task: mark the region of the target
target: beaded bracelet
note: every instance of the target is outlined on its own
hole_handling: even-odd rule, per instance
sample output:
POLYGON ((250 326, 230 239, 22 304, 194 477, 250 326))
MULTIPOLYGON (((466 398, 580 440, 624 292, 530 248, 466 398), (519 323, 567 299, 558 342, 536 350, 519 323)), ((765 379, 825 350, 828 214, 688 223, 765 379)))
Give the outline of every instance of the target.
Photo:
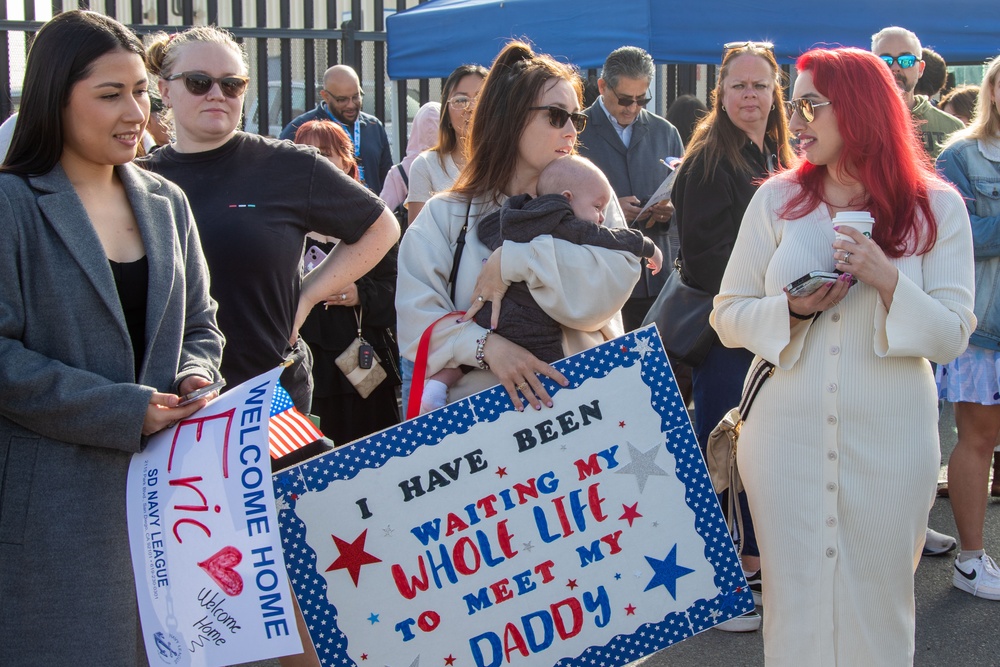
POLYGON ((485 370, 490 370, 490 365, 484 360, 484 350, 487 339, 493 331, 487 329, 483 336, 476 340, 476 347, 475 358, 480 369, 485 370))

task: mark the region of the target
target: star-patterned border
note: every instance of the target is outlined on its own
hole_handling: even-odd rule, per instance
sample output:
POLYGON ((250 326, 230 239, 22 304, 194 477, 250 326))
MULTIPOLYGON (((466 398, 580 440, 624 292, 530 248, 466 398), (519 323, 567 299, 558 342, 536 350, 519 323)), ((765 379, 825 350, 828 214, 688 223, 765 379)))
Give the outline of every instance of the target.
MULTIPOLYGON (((631 662, 754 609, 752 597, 742 573, 688 415, 654 324, 552 364, 570 380, 567 388, 578 388, 588 379, 605 377, 614 369, 639 363, 642 380, 650 388, 653 408, 660 414, 667 450, 676 458, 676 477, 685 485, 685 501, 699 518, 695 528, 706 544, 704 556, 715 570, 715 583, 723 593, 712 599, 700 599, 685 611, 668 614, 660 623, 641 625, 633 634, 615 636, 607 645, 590 647, 575 658, 558 661, 558 666, 584 665, 611 667, 631 662)), ((409 456, 418 446, 434 446, 451 433, 464 433, 480 422, 493 422, 512 407, 505 390, 498 386, 354 443, 351 447, 334 450, 318 458, 274 475, 273 480, 287 570, 322 665, 357 665, 347 654, 348 638, 336 627, 337 611, 326 596, 327 586, 316 565, 316 554, 305 541, 306 527, 294 512, 298 496, 325 489, 332 481, 353 479, 362 469, 382 467, 392 458, 409 456)), ((551 397, 563 388, 547 378, 541 378, 551 397)))

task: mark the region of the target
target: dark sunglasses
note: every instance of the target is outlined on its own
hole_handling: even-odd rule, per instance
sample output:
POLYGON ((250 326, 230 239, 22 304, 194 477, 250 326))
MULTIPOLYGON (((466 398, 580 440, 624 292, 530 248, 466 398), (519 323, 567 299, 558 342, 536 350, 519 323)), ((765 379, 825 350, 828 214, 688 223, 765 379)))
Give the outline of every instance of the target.
POLYGON ((233 99, 240 97, 245 91, 249 81, 248 77, 233 75, 217 78, 209 76, 203 73, 193 72, 182 72, 165 77, 165 81, 172 81, 183 78, 186 89, 193 95, 198 96, 206 95, 212 88, 214 84, 218 84, 224 96, 233 99))
POLYGON ((558 106, 549 105, 545 106, 529 107, 528 110, 544 110, 548 112, 548 120, 551 126, 558 129, 563 128, 568 120, 572 120, 572 124, 578 133, 583 132, 586 126, 588 118, 585 114, 577 112, 569 112, 558 106))
POLYGON ((832 101, 817 103, 805 98, 798 98, 784 102, 787 115, 790 119, 794 112, 798 112, 801 118, 807 123, 811 123, 815 117, 815 109, 824 106, 831 105, 832 101))
POLYGON ((909 69, 916 65, 921 59, 915 55, 909 54, 905 54, 894 57, 889 55, 881 55, 878 57, 885 62, 887 66, 892 67, 895 61, 902 69, 909 69))
POLYGON ((646 107, 652 98, 648 96, 647 97, 639 98, 628 96, 621 96, 611 87, 611 91, 616 98, 619 105, 625 108, 629 108, 634 105, 638 105, 638 107, 642 108, 646 107))

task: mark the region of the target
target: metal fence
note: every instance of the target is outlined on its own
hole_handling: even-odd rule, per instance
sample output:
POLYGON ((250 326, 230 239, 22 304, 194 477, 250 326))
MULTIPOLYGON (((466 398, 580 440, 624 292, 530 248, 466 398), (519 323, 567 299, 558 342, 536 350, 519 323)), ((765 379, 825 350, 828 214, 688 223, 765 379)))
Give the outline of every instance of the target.
MULTIPOLYGON (((323 73, 332 64, 348 64, 356 70, 366 93, 364 110, 385 121, 396 159, 406 143, 408 125, 420 105, 439 96, 441 80, 389 81, 386 74, 385 15, 416 4, 413 0, 217 0, 7 0, 0 0, 0 121, 18 110, 26 54, 34 34, 49 16, 72 8, 91 9, 115 18, 143 36, 162 31, 177 32, 193 25, 216 24, 229 30, 245 47, 250 64, 251 85, 245 101, 245 130, 275 137, 283 126, 316 104, 323 73)), ((705 91, 705 80, 698 86, 696 65, 660 67, 652 109, 662 114, 678 95, 705 91)), ((582 75, 594 82, 599 74, 592 69, 582 75)), ((714 68, 708 68, 706 80, 714 85, 714 68)))

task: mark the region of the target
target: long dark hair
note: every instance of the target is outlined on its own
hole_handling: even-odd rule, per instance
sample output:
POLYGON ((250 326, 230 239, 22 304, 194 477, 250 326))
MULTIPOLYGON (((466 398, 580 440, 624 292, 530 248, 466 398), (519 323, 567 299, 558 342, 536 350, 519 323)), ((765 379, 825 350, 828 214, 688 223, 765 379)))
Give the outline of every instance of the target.
POLYGON ((441 110, 439 122, 439 135, 437 145, 430 149, 439 152, 439 158, 443 160, 444 156, 453 153, 458 147, 459 138, 450 118, 449 110, 450 104, 449 99, 454 89, 464 77, 472 75, 485 79, 488 75, 488 70, 481 65, 465 64, 458 67, 450 74, 442 88, 441 99, 441 110))
POLYGON ((136 36, 124 26, 113 19, 91 11, 72 10, 57 15, 39 29, 28 55, 21 104, 8 154, 0 171, 28 175, 46 174, 53 169, 61 157, 64 139, 63 117, 73 86, 89 76, 94 62, 104 55, 120 49, 135 54, 146 62, 143 46, 136 36))
POLYGON ((790 147, 788 124, 784 106, 784 98, 781 78, 782 74, 771 49, 754 43, 727 50, 723 58, 717 85, 713 92, 709 112, 697 126, 687 147, 685 155, 685 163, 695 164, 697 158, 704 160, 703 177, 706 183, 711 180, 716 166, 724 159, 737 168, 752 176, 758 176, 756 166, 748 162, 741 153, 747 141, 747 134, 734 124, 723 107, 724 101, 724 88, 733 60, 744 55, 754 55, 766 61, 772 72, 774 85, 771 109, 768 118, 765 135, 776 147, 779 163, 783 165, 793 164, 795 159, 790 147))
POLYGON ((520 138, 531 117, 530 106, 534 105, 549 79, 563 79, 569 83, 577 96, 578 102, 582 103, 582 81, 573 67, 555 61, 551 56, 535 53, 528 44, 520 41, 512 41, 506 45, 494 61, 480 92, 477 105, 472 117, 469 139, 469 160, 451 191, 461 196, 471 198, 488 194, 498 200, 504 188, 510 183, 517 167, 520 138))

